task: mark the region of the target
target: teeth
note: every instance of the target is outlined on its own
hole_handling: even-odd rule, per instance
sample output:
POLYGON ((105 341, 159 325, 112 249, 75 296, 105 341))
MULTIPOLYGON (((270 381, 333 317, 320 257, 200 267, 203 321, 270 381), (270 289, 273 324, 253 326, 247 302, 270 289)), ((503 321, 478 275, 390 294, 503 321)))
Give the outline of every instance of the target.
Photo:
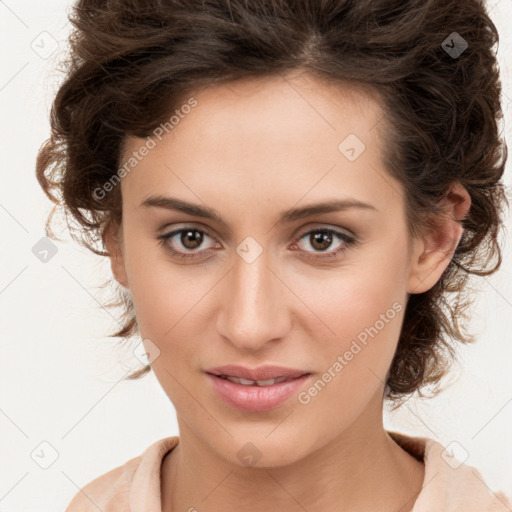
POLYGON ((260 380, 256 381, 258 385, 259 386, 266 386, 271 385, 275 383, 276 383, 276 379, 270 379, 266 380, 260 380))
POLYGON ((237 379, 240 384, 247 385, 254 385, 257 381, 250 380, 241 378, 237 379))
POLYGON ((224 378, 232 382, 244 385, 250 385, 267 386, 282 382, 288 379, 286 377, 282 377, 273 379, 261 380, 252 380, 240 378, 229 376, 221 376, 224 378))

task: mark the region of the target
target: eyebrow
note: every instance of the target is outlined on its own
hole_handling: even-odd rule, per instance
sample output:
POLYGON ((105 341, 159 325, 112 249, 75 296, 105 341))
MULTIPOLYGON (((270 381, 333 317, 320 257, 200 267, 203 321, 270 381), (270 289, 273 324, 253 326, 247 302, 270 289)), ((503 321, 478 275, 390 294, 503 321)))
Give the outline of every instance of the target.
MULTIPOLYGON (((378 211, 376 207, 370 203, 358 200, 354 198, 345 198, 312 204, 302 207, 289 209, 282 213, 276 223, 283 224, 306 218, 310 216, 341 211, 353 208, 378 211)), ((183 212, 189 215, 209 219, 227 227, 226 223, 215 210, 179 199, 161 195, 151 195, 140 203, 140 207, 156 207, 183 212)))

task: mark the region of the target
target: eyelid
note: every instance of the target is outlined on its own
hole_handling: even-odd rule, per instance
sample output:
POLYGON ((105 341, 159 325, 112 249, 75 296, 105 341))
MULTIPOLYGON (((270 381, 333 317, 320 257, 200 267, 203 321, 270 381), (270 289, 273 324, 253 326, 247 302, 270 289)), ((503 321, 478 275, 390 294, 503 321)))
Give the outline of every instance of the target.
POLYGON ((200 231, 205 233, 212 238, 216 238, 208 227, 202 224, 193 222, 184 222, 180 223, 167 224, 163 227, 158 229, 155 234, 156 237, 167 236, 183 231, 187 229, 192 229, 200 231))
MULTIPOLYGON (((311 231, 324 229, 325 230, 341 231, 350 237, 356 239, 357 235, 351 230, 347 228, 327 223, 316 222, 307 224, 306 227, 302 226, 293 232, 291 238, 295 241, 311 231)), ((204 232, 213 239, 218 240, 218 237, 213 234, 209 227, 201 223, 190 221, 192 222, 184 222, 175 224, 167 225, 157 231, 155 236, 170 234, 183 229, 192 228, 204 232)), ((222 235, 221 238, 225 238, 228 245, 231 241, 231 237, 222 235)))
POLYGON ((201 223, 190 221, 192 222, 183 222, 177 223, 167 224, 163 227, 157 230, 156 234, 156 238, 173 233, 179 232, 186 229, 196 229, 207 234, 211 238, 217 241, 221 238, 225 238, 226 242, 229 243, 232 241, 230 235, 225 236, 222 233, 221 236, 214 235, 214 231, 207 226, 201 223))
POLYGON ((345 227, 334 225, 327 223, 321 223, 317 222, 308 224, 307 227, 302 226, 294 232, 293 237, 295 239, 300 238, 312 231, 322 231, 320 230, 340 232, 348 237, 355 239, 357 238, 355 233, 351 230, 345 227))
MULTIPOLYGON (((316 223, 315 225, 311 225, 307 228, 301 227, 299 234, 294 235, 292 243, 293 251, 297 251, 302 259, 309 261, 314 261, 320 263, 324 261, 335 260, 340 260, 344 253, 353 247, 359 245, 359 239, 349 230, 345 228, 331 226, 327 224, 316 223), (332 233, 335 238, 342 242, 341 246, 337 248, 319 252, 295 249, 303 238, 312 233, 322 231, 332 233)), ((157 234, 156 237, 160 245, 175 258, 192 263, 198 260, 206 261, 211 258, 203 256, 219 249, 218 244, 220 243, 217 239, 206 226, 201 225, 197 227, 196 223, 183 223, 183 225, 175 225, 172 230, 161 234, 157 234), (189 252, 173 248, 166 241, 177 235, 187 230, 186 229, 199 231, 212 239, 216 244, 216 248, 210 248, 189 252)))
MULTIPOLYGON (((357 238, 356 234, 351 230, 345 227, 336 226, 325 223, 319 223, 307 224, 306 227, 302 226, 293 232, 291 238, 296 242, 306 234, 308 234, 312 231, 319 230, 325 230, 340 231, 346 234, 346 236, 353 238, 357 238)), ((188 228, 196 229, 205 233, 211 238, 218 241, 218 237, 213 234, 209 227, 201 223, 189 222, 190 223, 184 222, 175 224, 167 225, 157 231, 155 235, 157 238, 166 235, 177 234, 175 233, 188 228)), ((230 238, 228 237, 226 241, 230 243, 230 238)))

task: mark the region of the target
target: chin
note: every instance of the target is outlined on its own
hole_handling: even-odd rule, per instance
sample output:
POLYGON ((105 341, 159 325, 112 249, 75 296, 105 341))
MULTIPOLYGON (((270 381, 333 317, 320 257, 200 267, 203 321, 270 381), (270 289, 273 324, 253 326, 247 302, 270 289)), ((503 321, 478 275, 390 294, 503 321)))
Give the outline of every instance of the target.
POLYGON ((268 428, 263 431, 235 435, 234 439, 228 442, 230 445, 224 453, 229 452, 229 462, 237 465, 241 467, 268 468, 274 468, 281 467, 295 463, 302 458, 307 455, 308 445, 305 441, 303 433, 294 435, 283 429, 280 435, 272 431, 275 426, 268 428))

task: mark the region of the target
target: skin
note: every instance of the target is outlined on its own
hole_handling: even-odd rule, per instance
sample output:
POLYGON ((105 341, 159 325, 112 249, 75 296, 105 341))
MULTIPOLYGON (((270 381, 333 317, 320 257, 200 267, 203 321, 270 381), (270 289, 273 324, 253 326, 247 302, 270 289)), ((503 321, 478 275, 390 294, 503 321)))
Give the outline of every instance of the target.
MULTIPOLYGON (((234 511, 249 503, 251 512, 274 510, 293 511, 343 511, 411 511, 424 479, 424 465, 398 446, 384 430, 382 419, 384 384, 396 347, 409 294, 425 292, 436 283, 447 266, 463 232, 459 222, 469 210, 470 196, 457 184, 444 203, 451 216, 420 238, 410 238, 406 229, 403 187, 383 168, 381 130, 385 128, 379 100, 359 90, 326 84, 304 74, 296 76, 249 79, 202 88, 193 95, 198 103, 122 181, 123 220, 118 232, 106 236, 114 276, 132 294, 140 333, 149 352, 148 339, 161 350, 151 367, 176 410, 181 443, 164 459, 162 470, 162 511, 234 511), (314 377, 301 390, 307 390, 351 345, 358 335, 389 311, 394 303, 403 306, 308 404, 301 404, 295 396, 273 411, 244 413, 225 404, 214 392, 203 370, 223 364, 240 364, 251 368, 266 364, 276 364, 312 372, 314 377), (283 225, 275 223, 282 210, 341 197, 352 197, 373 204, 377 211, 356 208, 313 216, 283 225), (228 225, 163 208, 139 206, 151 194, 164 194, 214 209, 228 225), (175 259, 155 238, 181 226, 208 230, 197 246, 184 246, 179 234, 167 241, 174 249, 200 255, 191 261, 175 259), (335 236, 324 248, 306 233, 315 228, 330 228, 355 236, 359 243, 334 258, 321 257, 346 243, 335 236), (337 148, 349 133, 356 134, 367 148, 351 162, 337 148), (248 235, 254 238, 264 251, 254 262, 248 264, 235 250, 248 235), (236 454, 248 441, 257 447, 262 456, 252 468, 243 464, 236 454)), ((122 158, 139 149, 145 139, 128 138, 122 158)))

